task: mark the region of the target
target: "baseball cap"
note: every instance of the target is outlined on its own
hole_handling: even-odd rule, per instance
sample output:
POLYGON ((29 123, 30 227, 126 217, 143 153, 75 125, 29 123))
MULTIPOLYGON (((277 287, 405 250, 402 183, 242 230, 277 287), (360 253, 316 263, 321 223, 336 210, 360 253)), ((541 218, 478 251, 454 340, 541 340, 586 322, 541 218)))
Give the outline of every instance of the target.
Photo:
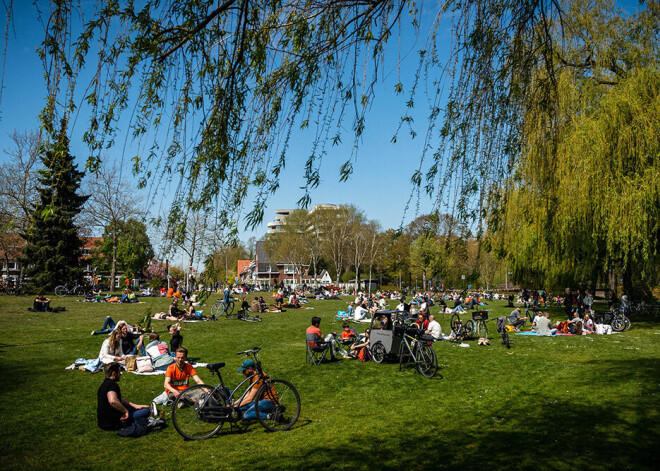
POLYGON ((242 364, 237 370, 239 372, 243 372, 247 369, 250 368, 254 368, 256 365, 254 361, 255 360, 249 359, 245 359, 242 364))

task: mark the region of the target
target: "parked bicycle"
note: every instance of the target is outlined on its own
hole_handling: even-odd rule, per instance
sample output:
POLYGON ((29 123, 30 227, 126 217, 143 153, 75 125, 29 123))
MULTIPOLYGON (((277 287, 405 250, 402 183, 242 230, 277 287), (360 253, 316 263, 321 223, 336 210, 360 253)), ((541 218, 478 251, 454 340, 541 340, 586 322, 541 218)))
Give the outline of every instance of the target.
POLYGON ((231 316, 234 310, 234 302, 233 298, 229 298, 229 302, 227 303, 224 302, 224 299, 218 300, 211 308, 211 312, 213 316, 218 317, 224 314, 231 316))
POLYGON ((85 296, 86 290, 84 286, 75 281, 72 287, 67 283, 57 286, 54 291, 57 297, 62 297, 68 295, 85 296))
POLYGON ((629 330, 631 328, 632 324, 630 320, 620 308, 616 308, 612 311, 596 311, 594 319, 596 324, 609 324, 614 332, 621 332, 629 330))
POLYGON ((433 378, 438 370, 437 356, 433 347, 433 338, 429 335, 424 334, 424 331, 416 327, 403 325, 395 327, 395 330, 402 329, 403 337, 399 347, 399 371, 401 371, 404 361, 407 363, 415 363, 418 370, 422 375, 428 378, 433 378))
POLYGON ((231 391, 225 385, 219 370, 225 366, 224 362, 206 365, 210 372, 218 376, 219 384, 215 386, 207 385, 195 385, 188 388, 177 397, 172 407, 172 421, 176 430, 186 439, 197 440, 209 438, 218 433, 226 422, 233 424, 242 420, 243 411, 234 405, 240 403, 250 390, 250 385, 258 381, 262 384, 257 393, 254 405, 257 419, 267 431, 287 431, 297 422, 300 415, 301 403, 299 394, 293 385, 286 381, 272 378, 264 373, 257 355, 261 348, 256 348, 236 353, 254 359, 257 373, 245 379, 231 391), (267 399, 270 403, 267 411, 259 410, 260 399, 267 399), (245 391, 238 399, 233 395, 240 390, 245 386, 245 391), (251 380, 256 377, 256 381, 251 380))
POLYGON ((472 313, 472 319, 467 320, 465 323, 462 322, 458 313, 453 314, 450 321, 450 326, 455 338, 461 340, 466 340, 474 337, 481 338, 488 338, 488 332, 486 322, 488 318, 488 311, 476 311, 472 313))

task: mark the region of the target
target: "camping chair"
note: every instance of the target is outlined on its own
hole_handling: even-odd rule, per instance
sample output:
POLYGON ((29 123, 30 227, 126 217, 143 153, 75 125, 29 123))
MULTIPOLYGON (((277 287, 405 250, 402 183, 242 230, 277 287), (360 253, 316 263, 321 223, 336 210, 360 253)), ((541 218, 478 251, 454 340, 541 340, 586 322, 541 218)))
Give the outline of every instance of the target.
POLYGON ((351 338, 343 339, 339 336, 336 338, 337 352, 344 357, 348 357, 350 352, 350 347, 356 342, 358 335, 356 327, 349 327, 350 331, 355 335, 351 338))
POLYGON ((313 333, 306 333, 306 362, 314 365, 318 365, 324 361, 326 356, 330 349, 330 343, 325 341, 318 337, 318 335, 313 333))

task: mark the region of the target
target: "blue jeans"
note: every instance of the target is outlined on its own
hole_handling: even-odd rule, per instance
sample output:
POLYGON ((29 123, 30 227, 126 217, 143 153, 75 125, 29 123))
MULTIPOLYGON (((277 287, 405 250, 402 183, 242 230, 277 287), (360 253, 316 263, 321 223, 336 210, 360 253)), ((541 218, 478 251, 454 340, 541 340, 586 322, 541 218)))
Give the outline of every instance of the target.
MULTIPOLYGON (((257 419, 255 407, 255 402, 239 407, 243 412, 243 420, 253 420, 257 419)), ((267 419, 267 412, 270 412, 274 407, 274 403, 267 399, 263 399, 259 401, 259 414, 262 419, 267 419)))
POLYGON ((150 408, 136 409, 134 407, 130 406, 127 408, 129 412, 129 417, 133 420, 137 420, 141 418, 148 417, 150 416, 151 412, 150 408))
POLYGON ((104 322, 102 329, 93 333, 93 335, 109 334, 115 328, 116 324, 113 319, 109 316, 107 316, 104 322))

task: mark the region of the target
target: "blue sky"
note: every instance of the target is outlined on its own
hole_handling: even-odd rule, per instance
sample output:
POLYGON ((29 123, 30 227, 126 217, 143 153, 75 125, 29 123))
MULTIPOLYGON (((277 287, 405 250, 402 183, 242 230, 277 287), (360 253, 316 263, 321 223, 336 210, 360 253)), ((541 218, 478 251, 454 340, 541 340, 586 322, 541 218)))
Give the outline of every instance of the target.
MULTIPOLYGON (((363 210, 369 218, 379 221, 384 228, 399 227, 402 221, 408 222, 416 216, 415 202, 404 218, 404 211, 410 191, 409 179, 419 164, 419 157, 423 141, 427 108, 421 104, 415 112, 417 139, 411 140, 404 131, 396 145, 390 142, 398 123, 399 118, 405 111, 406 94, 395 96, 392 90, 399 79, 396 64, 397 56, 401 56, 401 79, 407 90, 412 83, 412 74, 417 67, 419 46, 411 32, 403 34, 401 50, 396 45, 397 38, 392 41, 393 54, 382 69, 385 79, 376 86, 376 100, 367 117, 365 133, 354 164, 354 175, 345 183, 339 183, 339 167, 347 158, 350 152, 350 132, 344 134, 347 143, 337 147, 328 146, 328 156, 324 159, 321 170, 322 182, 312 193, 312 205, 321 203, 352 204, 363 210)), ((43 30, 32 2, 14 2, 14 30, 10 36, 5 64, 4 85, 0 107, 0 150, 12 147, 8 134, 14 131, 38 130, 37 116, 44 104, 45 91, 43 67, 36 53, 43 38, 43 30)), ((311 147, 311 140, 302 132, 294 138, 278 192, 268 201, 263 223, 255 231, 244 231, 241 224, 241 239, 246 240, 253 235, 258 238, 266 232, 266 223, 273 218, 275 209, 295 207, 303 192, 300 187, 303 183, 303 164, 311 147)), ((84 108, 71 134, 71 150, 82 167, 87 155, 87 150, 79 138, 85 123, 84 108)), ((426 4, 422 29, 428 29, 433 10, 426 4)), ((418 214, 430 211, 432 203, 424 198, 418 214)), ((121 159, 121 145, 110 154, 110 158, 121 159)), ((150 208, 154 214, 162 210, 162 200, 150 208)), ((252 197, 248 197, 245 207, 251 208, 252 197)), ((426 33, 422 32, 419 38, 424 39, 426 33)), ((0 159, 8 158, 3 152, 0 159)), ((131 178, 127 171, 126 178, 131 178)))
MULTIPOLYGON (((406 94, 397 96, 392 92, 399 79, 397 65, 399 56, 401 79, 406 91, 410 88, 418 62, 417 50, 423 48, 408 28, 403 30, 400 49, 396 35, 390 42, 390 53, 382 69, 384 79, 376 85, 376 100, 367 116, 366 128, 354 166, 354 173, 348 182, 339 183, 339 167, 347 158, 350 152, 350 142, 338 147, 327 146, 328 152, 321 168, 321 184, 312 193, 312 205, 325 203, 352 204, 365 212, 369 218, 379 221, 384 229, 398 227, 409 222, 418 215, 430 212, 434 203, 422 195, 418 205, 413 201, 410 210, 404 212, 411 188, 410 177, 419 165, 427 124, 428 107, 425 102, 428 98, 423 90, 418 94, 416 107, 412 114, 415 120, 416 139, 411 139, 404 131, 396 144, 390 142, 405 108, 406 94)), ((37 116, 44 103, 45 92, 43 67, 35 51, 43 39, 43 30, 32 2, 15 0, 14 29, 10 35, 4 70, 4 86, 0 108, 0 151, 12 147, 8 135, 14 130, 22 131, 39 129, 37 116)), ((266 233, 266 223, 273 218, 275 209, 295 207, 303 192, 299 187, 303 184, 303 164, 311 147, 311 140, 302 132, 297 135, 291 148, 278 192, 268 201, 263 223, 254 231, 242 231, 240 238, 246 240, 252 236, 259 237, 266 233)), ((79 139, 85 123, 84 109, 72 133, 71 150, 82 167, 88 152, 79 139)), ((421 4, 422 14, 420 41, 424 42, 437 8, 435 0, 421 4)), ((121 144, 110 153, 110 158, 121 159, 121 144)), ((162 202, 150 208, 154 215, 162 210, 162 202)), ((449 22, 444 19, 440 30, 448 34, 449 22)), ((249 196, 244 207, 251 208, 252 196, 249 196)), ((445 34, 445 43, 449 50, 449 35, 445 34)), ((8 158, 2 151, 0 160, 8 158)), ((638 3, 625 1, 626 6, 638 3)), ((345 133, 346 141, 351 133, 345 133)), ((131 178, 128 171, 125 178, 131 178)))

